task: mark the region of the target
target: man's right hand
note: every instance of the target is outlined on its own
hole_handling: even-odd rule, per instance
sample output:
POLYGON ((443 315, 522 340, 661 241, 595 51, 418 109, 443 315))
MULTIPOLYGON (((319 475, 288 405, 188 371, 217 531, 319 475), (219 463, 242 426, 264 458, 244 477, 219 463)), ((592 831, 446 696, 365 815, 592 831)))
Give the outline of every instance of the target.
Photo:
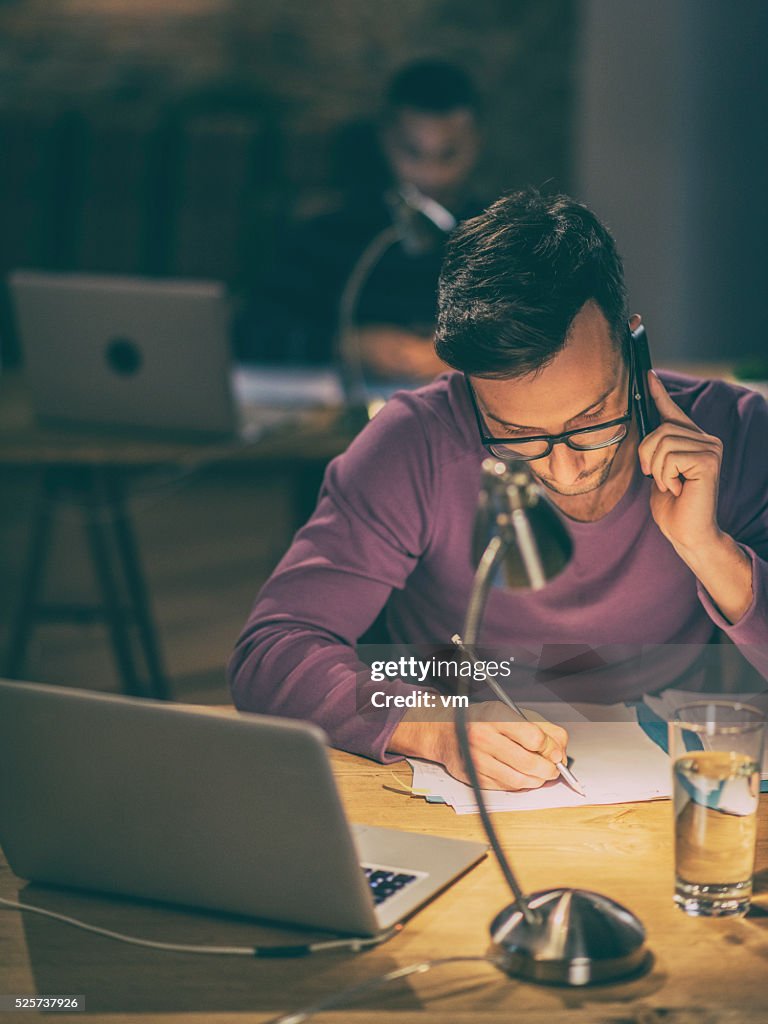
MULTIPOLYGON (((547 721, 531 722, 520 719, 501 702, 490 701, 472 705, 467 712, 467 727, 476 770, 482 788, 509 790, 531 790, 558 776, 557 764, 564 761, 568 737, 566 729, 547 721)), ((441 763, 453 777, 465 783, 469 782, 452 721, 425 721, 424 711, 408 711, 394 731, 388 747, 389 752, 424 758, 441 763)))

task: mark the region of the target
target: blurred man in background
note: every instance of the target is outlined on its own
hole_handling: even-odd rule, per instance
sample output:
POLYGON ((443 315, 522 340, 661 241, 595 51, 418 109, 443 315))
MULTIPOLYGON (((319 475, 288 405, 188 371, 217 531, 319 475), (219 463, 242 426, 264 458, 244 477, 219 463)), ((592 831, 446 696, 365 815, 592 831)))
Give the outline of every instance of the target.
MULTIPOLYGON (((437 286, 445 232, 416 210, 414 203, 436 204, 456 222, 479 211, 469 196, 469 184, 480 150, 479 108, 474 88, 464 71, 443 61, 430 61, 407 65, 390 82, 378 128, 378 141, 390 181, 383 189, 380 181, 355 182, 354 194, 339 209, 297 225, 284 239, 269 278, 252 295, 236 328, 235 349, 239 360, 327 364, 334 359, 341 296, 361 257, 393 225, 400 239, 382 249, 363 280, 355 303, 356 341, 366 369, 374 378, 429 378, 444 368, 433 349, 437 286)), ((355 180, 354 167, 346 167, 346 178, 355 180)))

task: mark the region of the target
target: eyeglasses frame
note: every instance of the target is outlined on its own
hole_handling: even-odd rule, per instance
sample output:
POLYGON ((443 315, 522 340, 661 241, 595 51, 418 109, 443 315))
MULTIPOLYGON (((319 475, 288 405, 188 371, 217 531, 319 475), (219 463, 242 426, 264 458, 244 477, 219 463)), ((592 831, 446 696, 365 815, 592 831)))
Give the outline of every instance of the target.
POLYGON ((556 444, 564 443, 573 451, 592 451, 620 443, 627 438, 628 430, 624 435, 587 448, 579 448, 569 443, 569 439, 573 436, 631 422, 634 403, 634 388, 636 372, 634 347, 631 342, 628 346, 629 351, 628 406, 627 412, 621 417, 586 427, 578 428, 555 435, 542 434, 515 438, 506 437, 500 438, 487 434, 484 420, 480 411, 475 393, 468 375, 464 374, 466 385, 480 435, 481 442, 491 453, 495 457, 505 461, 533 461, 549 456, 556 444), (492 449, 497 445, 508 445, 514 442, 528 442, 531 441, 546 441, 548 446, 546 451, 539 455, 530 456, 508 453, 502 454, 492 449))

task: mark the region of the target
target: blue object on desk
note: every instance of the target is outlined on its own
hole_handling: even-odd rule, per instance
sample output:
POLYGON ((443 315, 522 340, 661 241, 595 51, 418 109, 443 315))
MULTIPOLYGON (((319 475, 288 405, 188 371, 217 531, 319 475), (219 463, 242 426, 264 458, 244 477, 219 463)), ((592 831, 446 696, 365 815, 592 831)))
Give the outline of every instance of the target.
POLYGON ((668 723, 655 714, 643 701, 628 701, 626 705, 635 711, 639 724, 648 737, 662 749, 665 753, 669 754, 668 729, 668 723))

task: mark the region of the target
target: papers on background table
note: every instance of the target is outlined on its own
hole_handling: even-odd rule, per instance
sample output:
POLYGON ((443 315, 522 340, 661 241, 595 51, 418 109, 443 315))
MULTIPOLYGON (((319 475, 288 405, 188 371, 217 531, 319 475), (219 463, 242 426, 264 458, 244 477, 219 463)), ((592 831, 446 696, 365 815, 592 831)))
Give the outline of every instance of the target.
POLYGON ((341 405, 343 396, 338 373, 330 369, 302 367, 278 367, 267 365, 240 365, 233 370, 231 380, 241 423, 241 436, 252 442, 279 428, 304 425, 311 420, 312 410, 323 407, 341 405))
MULTIPOLYGON (((741 693, 703 693, 674 689, 668 689, 655 696, 645 695, 642 700, 652 712, 666 723, 670 721, 676 709, 687 703, 705 701, 709 699, 743 703, 755 706, 768 717, 765 692, 759 694, 741 693)), ((768 780, 768 735, 766 735, 766 748, 764 752, 761 776, 762 780, 768 780)))
POLYGON ((323 406, 339 406, 343 401, 343 393, 338 373, 333 368, 313 367, 289 367, 264 364, 260 365, 239 365, 233 370, 232 383, 238 401, 246 405, 252 404, 277 407, 308 408, 323 406))
MULTIPOLYGON (((537 790, 514 792, 491 790, 484 791, 489 811, 523 810, 647 801, 669 797, 671 793, 671 774, 668 756, 649 738, 638 724, 634 712, 622 705, 596 708, 593 721, 587 714, 580 721, 569 705, 569 722, 563 722, 570 736, 568 745, 569 765, 585 789, 586 797, 579 796, 561 778, 548 783, 537 790)), ((477 807, 470 787, 453 779, 442 767, 431 762, 409 759, 413 772, 413 790, 423 790, 449 804, 459 814, 476 813, 477 807)), ((534 704, 527 706, 546 719, 557 720, 557 708, 563 705, 534 704)))

